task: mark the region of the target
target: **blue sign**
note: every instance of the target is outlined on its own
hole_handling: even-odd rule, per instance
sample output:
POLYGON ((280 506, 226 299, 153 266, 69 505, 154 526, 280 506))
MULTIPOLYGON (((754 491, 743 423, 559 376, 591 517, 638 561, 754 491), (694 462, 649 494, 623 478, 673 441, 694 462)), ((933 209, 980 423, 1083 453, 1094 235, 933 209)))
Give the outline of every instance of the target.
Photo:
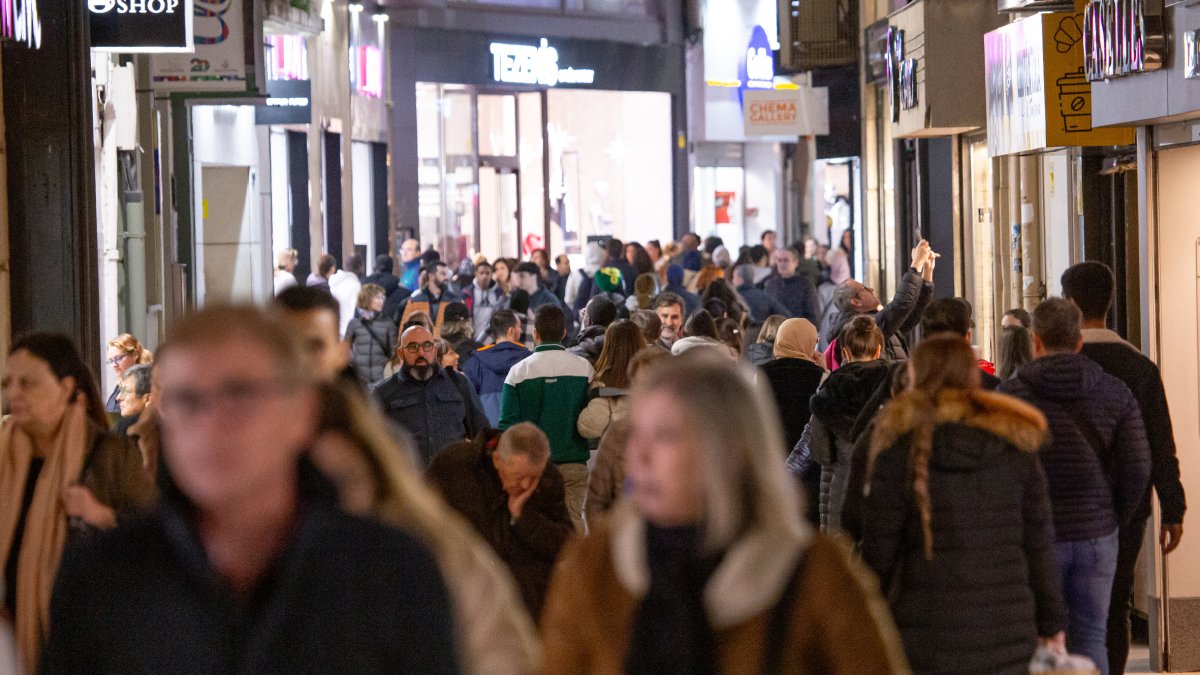
POLYGON ((739 102, 743 101, 745 90, 767 90, 774 89, 774 81, 775 73, 773 51, 765 29, 760 25, 756 25, 752 30, 746 52, 739 69, 739 102))

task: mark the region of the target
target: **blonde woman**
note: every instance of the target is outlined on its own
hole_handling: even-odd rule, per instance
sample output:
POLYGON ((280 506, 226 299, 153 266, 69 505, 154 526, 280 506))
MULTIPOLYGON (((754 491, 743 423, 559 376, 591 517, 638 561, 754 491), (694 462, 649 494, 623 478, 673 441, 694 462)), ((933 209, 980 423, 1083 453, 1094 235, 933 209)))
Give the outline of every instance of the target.
POLYGON ((109 341, 107 347, 106 362, 115 372, 118 384, 110 395, 105 406, 105 412, 119 414, 120 406, 117 400, 120 390, 120 382, 126 370, 135 365, 153 363, 153 354, 147 349, 133 336, 129 334, 122 334, 109 341))
POLYGON ((630 409, 631 430, 624 460, 630 497, 617 505, 608 523, 598 525, 590 537, 570 543, 554 574, 541 626, 545 653, 543 675, 743 673, 909 673, 887 610, 869 573, 840 545, 814 531, 804 522, 795 488, 777 464, 763 459, 784 452, 773 407, 764 389, 754 386, 752 372, 701 349, 651 367, 635 386, 630 409))
POLYGON ((377 412, 373 411, 360 394, 330 385, 322 390, 322 419, 312 451, 313 462, 337 485, 343 509, 352 513, 373 517, 409 531, 433 551, 450 595, 460 640, 459 661, 463 673, 470 675, 522 675, 535 671, 538 655, 538 645, 532 622, 517 593, 513 579, 489 547, 463 519, 446 506, 424 482, 408 458, 416 451, 395 441, 377 412))

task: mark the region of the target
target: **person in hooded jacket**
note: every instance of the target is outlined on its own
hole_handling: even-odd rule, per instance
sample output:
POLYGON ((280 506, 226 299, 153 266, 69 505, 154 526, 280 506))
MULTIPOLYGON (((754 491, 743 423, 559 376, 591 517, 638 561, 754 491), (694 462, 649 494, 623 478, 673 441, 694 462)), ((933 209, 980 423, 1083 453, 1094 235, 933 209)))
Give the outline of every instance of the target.
POLYGON ((811 401, 812 416, 807 431, 810 457, 821 465, 819 500, 820 523, 823 530, 833 532, 842 530, 841 516, 849 485, 855 441, 855 427, 861 415, 874 415, 877 409, 870 409, 869 403, 876 392, 890 381, 891 369, 881 357, 884 342, 882 332, 870 317, 862 316, 854 319, 844 327, 837 340, 837 346, 842 352, 843 366, 828 377, 811 401))
POLYGON ((521 343, 522 325, 516 313, 511 310, 500 310, 491 315, 490 330, 495 340, 494 344, 478 348, 462 367, 463 374, 467 376, 479 397, 491 427, 499 427, 501 397, 505 380, 511 367, 533 353, 521 343))
POLYGON ((940 335, 918 344, 908 365, 911 388, 898 394, 879 414, 870 442, 869 491, 865 500, 862 556, 880 578, 915 673, 1021 675, 1029 672, 1031 658, 1039 642, 1062 654, 1067 617, 1059 581, 1046 481, 1036 453, 1046 435, 1046 420, 1038 410, 1016 399, 982 390, 974 351, 958 336, 940 335))
POLYGON ((475 329, 474 339, 478 342, 484 342, 489 334, 490 319, 493 313, 502 307, 506 294, 497 282, 493 278, 493 266, 484 260, 474 267, 473 281, 462 289, 463 300, 471 314, 473 325, 475 329))
POLYGON ((825 374, 820 353, 816 349, 818 338, 816 327, 806 319, 798 318, 785 320, 777 330, 774 342, 774 359, 761 367, 777 403, 783 425, 785 447, 792 448, 800 439, 805 426, 811 415, 810 401, 820 386, 825 374))

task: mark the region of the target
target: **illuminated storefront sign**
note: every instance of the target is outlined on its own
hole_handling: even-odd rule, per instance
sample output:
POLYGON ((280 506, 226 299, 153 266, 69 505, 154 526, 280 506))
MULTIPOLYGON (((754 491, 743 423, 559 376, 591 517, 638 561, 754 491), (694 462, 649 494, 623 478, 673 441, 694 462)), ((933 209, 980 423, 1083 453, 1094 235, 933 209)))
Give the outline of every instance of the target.
POLYGON ((1122 145, 1134 142, 1133 132, 1126 128, 1094 128, 1092 121, 1092 87, 1083 70, 1082 32, 1078 24, 1084 19, 1082 14, 1054 13, 1039 15, 1015 22, 986 34, 984 42, 989 155, 993 157, 1057 147, 1122 145))
POLYGON ((746 89, 772 89, 774 84, 775 71, 774 67, 773 52, 765 30, 762 26, 757 25, 752 29, 750 39, 742 66, 743 81, 746 89))
POLYGON ((1167 44, 1159 0, 1092 0, 1084 10, 1082 26, 1084 72, 1090 82, 1161 69, 1166 54, 1167 44))
POLYGON ((267 97, 264 105, 256 106, 255 116, 257 125, 290 125, 309 124, 312 118, 311 99, 311 82, 307 80, 267 80, 267 97))
POLYGON ((40 18, 37 0, 0 0, 0 35, 3 39, 21 43, 28 47, 35 49, 40 48, 42 40, 42 23, 40 18))
POLYGON ((267 80, 308 80, 308 62, 305 38, 300 35, 266 35, 265 40, 268 48, 267 53, 267 80))
POLYGON ((496 82, 508 84, 535 85, 551 87, 561 84, 593 84, 595 77, 595 71, 591 69, 581 69, 559 66, 558 50, 549 45, 547 39, 542 38, 538 46, 501 43, 491 43, 490 49, 493 59, 493 77, 496 82))
POLYGON ((193 48, 193 0, 88 0, 90 20, 91 47, 96 50, 133 53, 172 52, 191 52, 193 48))

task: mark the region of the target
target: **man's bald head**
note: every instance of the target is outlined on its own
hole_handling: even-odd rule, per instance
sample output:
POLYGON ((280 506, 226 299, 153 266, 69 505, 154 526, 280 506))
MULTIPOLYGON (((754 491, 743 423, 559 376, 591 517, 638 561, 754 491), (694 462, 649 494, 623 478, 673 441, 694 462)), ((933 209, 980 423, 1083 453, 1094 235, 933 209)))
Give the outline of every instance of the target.
POLYGON ((432 333, 423 326, 411 326, 401 334, 401 339, 397 350, 405 366, 409 368, 427 368, 435 362, 436 347, 432 333))

